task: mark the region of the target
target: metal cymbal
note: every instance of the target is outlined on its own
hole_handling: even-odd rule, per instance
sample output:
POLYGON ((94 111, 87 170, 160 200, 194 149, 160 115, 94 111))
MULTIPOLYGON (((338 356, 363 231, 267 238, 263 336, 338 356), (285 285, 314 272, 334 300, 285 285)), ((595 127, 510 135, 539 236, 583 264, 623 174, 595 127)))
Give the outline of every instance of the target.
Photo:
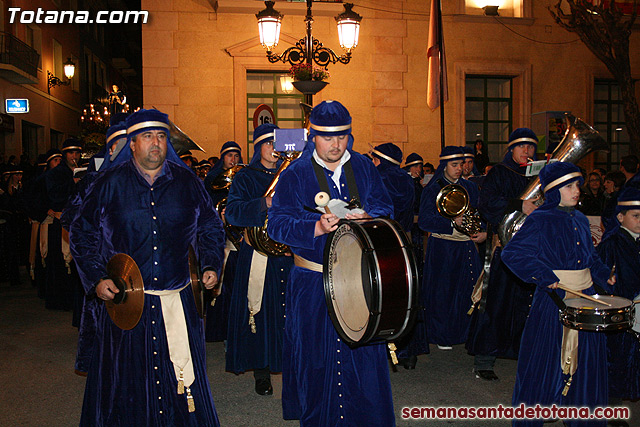
POLYGON ((105 305, 108 313, 112 321, 120 328, 124 330, 129 330, 135 327, 138 323, 141 317, 144 306, 144 287, 142 277, 139 268, 133 259, 128 254, 120 253, 113 256, 109 261, 107 265, 107 273, 109 277, 120 291, 116 295, 113 300, 105 301, 105 305))
POLYGON ((189 249, 188 257, 189 263, 189 270, 191 281, 191 285, 194 297, 196 307, 200 318, 204 318, 204 312, 205 314, 204 306, 203 289, 198 261, 194 249, 190 244, 189 249))

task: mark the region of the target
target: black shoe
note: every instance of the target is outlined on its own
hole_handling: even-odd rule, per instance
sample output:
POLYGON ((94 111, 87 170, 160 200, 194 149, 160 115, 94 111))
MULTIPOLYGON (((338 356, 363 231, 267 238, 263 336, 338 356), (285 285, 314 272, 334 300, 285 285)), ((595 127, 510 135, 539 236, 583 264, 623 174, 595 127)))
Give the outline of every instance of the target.
POLYGON ((403 366, 405 369, 410 370, 415 369, 415 367, 417 363, 417 356, 413 355, 415 356, 411 356, 408 358, 402 358, 398 359, 398 365, 403 366))
POLYGON ((269 378, 266 379, 256 379, 255 384, 255 390, 257 394, 262 395, 272 395, 273 393, 273 389, 269 378))
POLYGON ((474 373, 476 377, 477 378, 482 379, 488 381, 498 381, 499 379, 498 377, 493 370, 478 370, 474 369, 474 373))
POLYGON ((616 427, 629 427, 629 423, 623 420, 608 420, 607 425, 607 426, 616 427))

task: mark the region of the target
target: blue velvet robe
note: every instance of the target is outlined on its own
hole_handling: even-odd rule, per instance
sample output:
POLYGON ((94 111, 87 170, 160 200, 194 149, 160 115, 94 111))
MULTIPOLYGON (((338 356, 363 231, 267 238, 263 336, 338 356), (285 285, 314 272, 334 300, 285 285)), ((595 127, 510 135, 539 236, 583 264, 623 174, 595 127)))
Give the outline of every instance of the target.
MULTIPOLYGON (((224 266, 224 272, 221 293, 217 298, 213 306, 208 304, 206 308, 205 335, 206 342, 217 342, 226 340, 227 335, 229 311, 238 256, 238 251, 234 249, 230 251, 224 266)), ((212 204, 215 208, 220 201, 228 196, 229 190, 225 189, 215 191, 211 189, 211 185, 214 180, 222 171, 218 170, 212 170, 218 174, 209 173, 204 180, 205 187, 210 195, 212 200, 212 204)))
MULTIPOLYGON (((634 333, 629 331, 607 333, 609 385, 609 394, 611 398, 630 400, 636 400, 640 398, 640 343, 634 333)), ((615 232, 602 241, 597 247, 597 251, 603 262, 612 268, 615 264, 617 281, 613 287, 612 294, 626 298, 633 301, 640 293, 640 247, 626 230, 619 228, 615 232)), ((640 310, 636 304, 636 317, 640 315, 640 310)))
MULTIPOLYGON (((517 358, 522 333, 532 300, 535 287, 522 281, 505 266, 501 259, 502 247, 496 247, 490 266, 489 280, 486 292, 486 306, 483 312, 477 309, 472 313, 470 331, 466 347, 471 354, 513 358, 517 358)), ((522 209, 522 202, 520 196, 532 178, 524 176, 525 168, 515 164, 509 152, 506 159, 491 169, 484 180, 480 193, 478 209, 495 234, 501 221, 506 214, 522 209)), ((481 253, 481 257, 484 261, 485 253, 481 253)))
MULTIPOLYGON (((110 169, 96 179, 93 188, 87 195, 78 216, 71 226, 71 250, 78 264, 85 291, 91 294, 101 278, 106 276, 106 263, 116 253, 127 253, 135 260, 141 272, 146 290, 173 290, 182 288, 190 282, 188 263, 188 246, 196 248, 202 269, 220 270, 224 237, 221 223, 200 180, 183 166, 167 159, 161 173, 152 186, 145 181, 131 160, 110 169)), ((124 331, 114 325, 102 305, 98 313, 97 336, 88 375, 80 424, 93 426, 116 425, 218 425, 206 371, 206 359, 202 320, 198 317, 191 289, 188 285, 180 293, 185 316, 196 379, 190 388, 194 399, 196 412, 188 413, 186 394, 178 395, 174 368, 169 356, 159 296, 145 294, 144 310, 140 321, 132 330, 124 331)))
MULTIPOLYGON (((385 344, 377 344, 351 348, 341 341, 329 317, 325 299, 322 273, 294 266, 290 273, 287 295, 284 345, 282 406, 284 419, 300 419, 301 426, 331 426, 341 424, 352 426, 394 426, 395 421, 385 344)), ((327 234, 314 238, 315 225, 321 214, 304 211, 304 206, 315 207, 314 196, 321 191, 311 163, 311 152, 307 146, 307 151, 281 175, 269 214, 268 232, 275 240, 288 244, 293 253, 322 265, 327 234)), ((351 163, 363 209, 372 217, 391 216, 394 208, 379 175, 370 159, 351 151, 351 163)), ((324 169, 332 198, 350 200, 344 173, 340 177, 341 193, 330 178, 334 172, 324 169)))
MULTIPOLYGON (((79 293, 82 297, 80 311, 78 338, 78 346, 76 355, 75 368, 76 372, 85 374, 88 372, 92 357, 92 352, 95 344, 96 328, 101 302, 94 294, 85 295, 84 289, 79 293)), ((77 216, 82 206, 84 199, 91 188, 93 183, 98 175, 97 170, 86 174, 77 184, 74 193, 70 198, 64 210, 61 218, 61 222, 64 228, 70 229, 72 223, 77 216)))
MULTIPOLYGON (((561 394, 569 376, 562 373, 560 360, 563 326, 559 319, 558 308, 549 295, 549 285, 559 280, 552 270, 578 270, 590 267, 594 284, 605 287, 611 271, 599 258, 593 246, 588 220, 582 213, 574 209, 559 208, 543 209, 544 205, 532 213, 502 252, 502 261, 522 280, 537 286, 529 316, 526 322, 521 341, 516 380, 512 402, 514 406, 524 403, 528 406, 557 404, 563 406, 590 407, 607 406, 607 392, 606 339, 604 333, 579 331, 578 366, 566 397, 561 394)), ((606 425, 606 419, 591 424, 574 420, 565 420, 568 426, 589 425, 606 425)), ((541 420, 513 424, 518 425, 543 426, 541 420)), ((593 286, 583 291, 587 294, 595 294, 593 286)), ((561 298, 565 298, 565 292, 557 288, 557 293, 561 298)))
MULTIPOLYGON (((238 257, 229 312, 227 338, 226 370, 236 373, 269 367, 271 372, 282 372, 282 337, 284 328, 285 294, 287 278, 293 262, 291 256, 270 256, 267 262, 261 310, 255 315, 256 333, 252 333, 250 328, 247 291, 254 249, 243 240, 238 257)), ((258 162, 254 162, 250 167, 243 169, 236 174, 229 193, 226 211, 226 218, 229 223, 240 227, 263 226, 267 213, 266 200, 263 196, 267 188, 274 178, 274 174, 264 173, 268 170, 258 162)))
POLYGON ((413 224, 413 206, 415 195, 414 183, 410 175, 399 167, 385 160, 381 160, 381 163, 376 167, 382 179, 384 185, 392 201, 394 209, 394 218, 402 227, 405 232, 410 232, 413 224))
MULTIPOLYGON (((443 346, 448 346, 464 343, 468 336, 470 318, 467 313, 471 305, 471 294, 482 268, 479 254, 474 241, 453 241, 443 239, 430 235, 427 244, 421 293, 422 304, 425 308, 426 326, 429 342, 443 346)), ((419 218, 419 225, 422 230, 429 232, 450 235, 454 232, 451 220, 440 215, 436 207, 436 197, 442 187, 438 182, 431 183, 423 189, 419 218)), ((465 188, 469 194, 471 206, 477 207, 478 191, 476 184, 461 178, 457 183, 465 188)), ((439 179, 437 174, 434 179, 440 180, 442 186, 450 184, 444 177, 439 179)))

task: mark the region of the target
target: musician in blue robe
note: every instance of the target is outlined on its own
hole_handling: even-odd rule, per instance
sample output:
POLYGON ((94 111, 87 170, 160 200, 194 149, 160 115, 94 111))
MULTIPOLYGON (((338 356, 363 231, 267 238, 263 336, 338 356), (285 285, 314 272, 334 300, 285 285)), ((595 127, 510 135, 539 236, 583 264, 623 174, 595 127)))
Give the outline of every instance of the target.
POLYGON ((71 248, 79 267, 86 292, 104 300, 111 300, 119 292, 112 280, 106 278, 106 263, 117 253, 129 254, 139 267, 144 284, 144 307, 139 322, 131 330, 122 330, 115 325, 103 305, 98 318, 97 337, 87 379, 80 425, 164 425, 219 426, 207 377, 203 323, 197 312, 191 287, 188 263, 188 248, 192 244, 199 257, 203 285, 210 289, 217 281, 217 272, 221 269, 224 232, 202 183, 179 159, 168 139, 169 129, 168 115, 155 110, 140 110, 126 119, 129 147, 118 155, 129 159, 111 167, 96 179, 71 227, 71 248))
MULTIPOLYGON (((617 281, 613 289, 613 294, 633 301, 639 298, 640 290, 640 189, 629 186, 620 191, 616 208, 616 219, 618 226, 597 246, 597 251, 603 262, 610 267, 615 267, 617 281)), ((609 395, 610 403, 616 403, 622 400, 636 400, 640 398, 640 344, 637 331, 612 332, 607 334, 607 339, 609 367, 609 395)), ((636 319, 640 314, 636 305, 636 319)))
MULTIPOLYGON (((216 342, 226 340, 227 334, 229 310, 238 256, 238 251, 235 245, 238 244, 243 235, 236 229, 226 226, 226 233, 225 258, 222 276, 220 279, 222 283, 221 294, 212 302, 207 301, 207 310, 205 328, 205 338, 207 342, 216 342)), ((226 171, 239 164, 243 163, 240 146, 234 141, 226 141, 221 148, 219 159, 210 170, 204 181, 205 187, 211 196, 214 207, 222 213, 227 203, 219 203, 228 196, 230 183, 234 176, 226 177, 224 181, 220 181, 219 177, 226 171), (212 188, 215 183, 216 189, 212 188)))
MULTIPOLYGON (((461 185, 468 194, 470 206, 477 207, 478 199, 478 188, 474 183, 461 178, 464 159, 463 150, 459 147, 444 147, 440 155, 440 163, 432 179, 423 191, 419 216, 419 225, 421 229, 431 234, 427 242, 421 300, 425 308, 426 324, 429 341, 444 350, 450 350, 451 346, 465 342, 468 334, 470 318, 467 313, 469 309, 473 289, 482 268, 476 244, 486 240, 486 233, 482 232, 469 236, 454 228, 452 220, 444 217, 437 210, 436 199, 441 189, 447 185, 454 184, 461 185)), ((455 221, 459 226, 462 222, 462 214, 455 221)))
POLYGON ((27 185, 23 194, 25 208, 31 223, 31 238, 29 259, 30 269, 30 274, 38 293, 38 297, 44 299, 46 290, 46 261, 42 258, 41 243, 41 223, 46 220, 48 213, 48 209, 46 201, 46 184, 45 180, 46 172, 54 168, 59 165, 62 159, 62 152, 56 148, 52 148, 45 153, 44 158, 45 165, 40 174, 27 185))
POLYGON ((482 217, 487 221, 490 238, 486 245, 493 245, 493 252, 481 254, 482 258, 493 255, 490 259, 489 278, 485 279, 487 287, 482 289, 481 299, 477 303, 472 314, 470 332, 466 345, 467 350, 474 355, 474 372, 476 377, 488 381, 499 380, 493 369, 497 357, 517 358, 520 340, 533 295, 534 287, 522 281, 504 266, 501 260, 501 246, 492 243, 497 241, 498 226, 506 215, 516 211, 530 214, 537 206, 531 201, 524 201, 520 198, 526 187, 534 178, 525 176, 526 164, 535 154, 538 140, 534 132, 527 128, 519 128, 510 133, 507 152, 502 162, 495 165, 486 176, 479 197, 479 210, 482 217))
MULTIPOLYGON (((543 406, 602 407, 607 405, 608 384, 607 375, 606 336, 600 332, 580 331, 563 326, 558 317, 558 302, 554 301, 552 294, 565 299, 565 291, 558 288, 559 284, 570 289, 588 294, 595 294, 593 283, 607 289, 615 282, 615 277, 610 278, 611 270, 599 258, 592 243, 589 222, 583 214, 575 209, 578 202, 583 179, 578 167, 570 163, 556 162, 544 166, 539 176, 545 199, 545 203, 529 215, 521 228, 504 248, 501 257, 506 266, 523 281, 537 286, 521 340, 516 380, 512 401, 514 407, 523 403, 530 407, 539 404, 543 406)), ((607 421, 563 420, 567 426, 591 425, 605 426, 607 421)), ((543 419, 526 421, 514 421, 513 425, 543 426, 543 419)))
POLYGON ((220 157, 207 174, 204 183, 211 197, 215 207, 221 199, 222 200, 228 196, 230 181, 233 179, 221 179, 221 174, 231 169, 235 166, 243 163, 241 151, 241 147, 234 141, 227 141, 222 145, 220 152, 220 157))
MULTIPOLYGON (((273 393, 270 377, 270 372, 282 372, 282 338, 284 326, 285 292, 288 274, 293 263, 291 256, 267 256, 255 251, 245 236, 239 251, 229 314, 227 338, 226 369, 237 374, 250 370, 254 370, 255 390, 259 395, 269 395, 273 393)), ((273 148, 274 132, 277 126, 270 124, 264 124, 253 130, 254 154, 248 166, 237 173, 230 188, 226 210, 226 219, 230 224, 240 227, 263 227, 273 198, 264 194, 275 177, 279 159, 273 148)))
POLYGON ((371 155, 373 159, 373 163, 380 174, 388 194, 391 197, 394 208, 394 218, 402 227, 405 232, 410 232, 413 224, 413 204, 415 196, 413 182, 410 176, 404 171, 400 167, 403 155, 401 149, 393 143, 386 143, 377 146, 372 150, 371 155))
POLYGON ((44 182, 46 191, 45 204, 47 211, 47 216, 40 229, 48 229, 48 247, 45 259, 46 265, 45 306, 51 309, 73 310, 72 325, 79 326, 82 296, 82 292, 75 263, 70 255, 68 240, 68 230, 63 228, 61 218, 63 210, 75 191, 74 170, 77 166, 81 156, 82 148, 80 141, 70 138, 64 141, 62 149, 62 162, 57 166, 44 174, 44 182))
POLYGON ((424 258, 424 233, 420 229, 418 223, 418 217, 422 192, 424 188, 422 184, 423 176, 423 158, 416 153, 411 153, 406 159, 404 169, 412 179, 414 184, 413 223, 411 231, 411 238, 416 256, 420 278, 422 278, 424 258))
POLYGON ((340 339, 329 317, 323 287, 322 266, 327 233, 336 229, 338 219, 334 214, 311 212, 307 209, 315 206, 315 196, 324 188, 329 190, 331 198, 348 201, 357 194, 365 213, 356 217, 392 216, 393 206, 378 172, 370 160, 352 150, 351 118, 346 108, 337 101, 324 101, 313 108, 310 117, 310 131, 308 141, 301 157, 293 162, 281 175, 269 214, 268 232, 275 240, 289 245, 297 262, 291 271, 287 293, 284 347, 282 404, 284 419, 299 419, 301 426, 359 425, 364 426, 395 426, 395 421, 385 344, 376 344, 351 348, 340 339), (348 169, 352 170, 355 183, 350 184, 346 176, 348 169), (320 186, 318 176, 326 181, 320 186))

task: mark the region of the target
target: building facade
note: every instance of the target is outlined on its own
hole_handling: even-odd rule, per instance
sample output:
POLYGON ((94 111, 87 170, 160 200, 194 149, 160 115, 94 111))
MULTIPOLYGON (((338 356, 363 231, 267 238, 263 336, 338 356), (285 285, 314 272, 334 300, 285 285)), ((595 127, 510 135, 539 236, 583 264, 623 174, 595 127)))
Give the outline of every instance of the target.
MULTIPOLYGON (((568 111, 597 127, 604 137, 620 145, 613 154, 597 157, 598 162, 616 163, 620 155, 626 154, 624 123, 620 123, 621 106, 616 104, 616 87, 611 88, 612 77, 601 62, 582 44, 577 35, 564 30, 553 21, 548 8, 555 5, 556 0, 502 0, 497 17, 485 16, 477 0, 442 1, 444 35, 448 73, 449 101, 444 104, 446 145, 463 145, 481 138, 489 142, 491 161, 500 161, 510 130, 531 124, 535 113, 568 111)), ((259 41, 255 14, 265 7, 262 2, 246 0, 195 1, 191 0, 142 0, 142 9, 150 11, 150 21, 142 30, 144 105, 165 110, 176 123, 211 155, 215 155, 224 142, 231 139, 247 144, 251 129, 250 120, 258 98, 253 90, 263 90, 265 103, 278 96, 277 76, 287 73, 289 64, 268 62, 259 41), (273 84, 256 83, 258 73, 274 74, 273 84)), ((328 99, 337 99, 347 106, 354 119, 355 148, 362 153, 377 143, 392 142, 400 145, 405 153, 418 152, 428 161, 434 162, 440 150, 440 111, 427 108, 427 51, 430 0, 362 0, 353 7, 363 18, 360 31, 360 41, 349 64, 330 65, 330 84, 314 97, 314 103, 328 99)), ((274 51, 279 54, 305 35, 306 3, 278 1, 274 7, 284 15, 279 45, 274 51)), ((313 36, 336 52, 340 51, 334 17, 344 10, 340 2, 313 2, 313 36)), ((632 71, 640 66, 639 34, 633 33, 631 41, 632 71)), ((302 117, 293 107, 281 109, 287 117, 302 117)))
POLYGON ((0 154, 6 156, 27 154, 33 163, 37 155, 53 147, 60 148, 65 138, 81 136, 82 130, 81 116, 89 104, 106 101, 113 84, 117 84, 127 94, 130 105, 139 106, 142 101, 140 35, 140 25, 97 24, 94 19, 99 10, 139 8, 139 2, 132 6, 123 0, 110 1, 102 0, 0 0, 0 95, 2 102, 0 121, 0 154), (29 113, 6 114, 6 99, 26 99, 29 103, 29 113), (54 23, 45 20, 48 11, 67 12, 67 17, 54 23), (64 63, 70 59, 75 65, 75 75, 70 81, 64 74, 64 63), (76 23, 77 11, 86 11, 94 22, 76 23), (50 77, 58 78, 61 85, 49 85, 50 77))

